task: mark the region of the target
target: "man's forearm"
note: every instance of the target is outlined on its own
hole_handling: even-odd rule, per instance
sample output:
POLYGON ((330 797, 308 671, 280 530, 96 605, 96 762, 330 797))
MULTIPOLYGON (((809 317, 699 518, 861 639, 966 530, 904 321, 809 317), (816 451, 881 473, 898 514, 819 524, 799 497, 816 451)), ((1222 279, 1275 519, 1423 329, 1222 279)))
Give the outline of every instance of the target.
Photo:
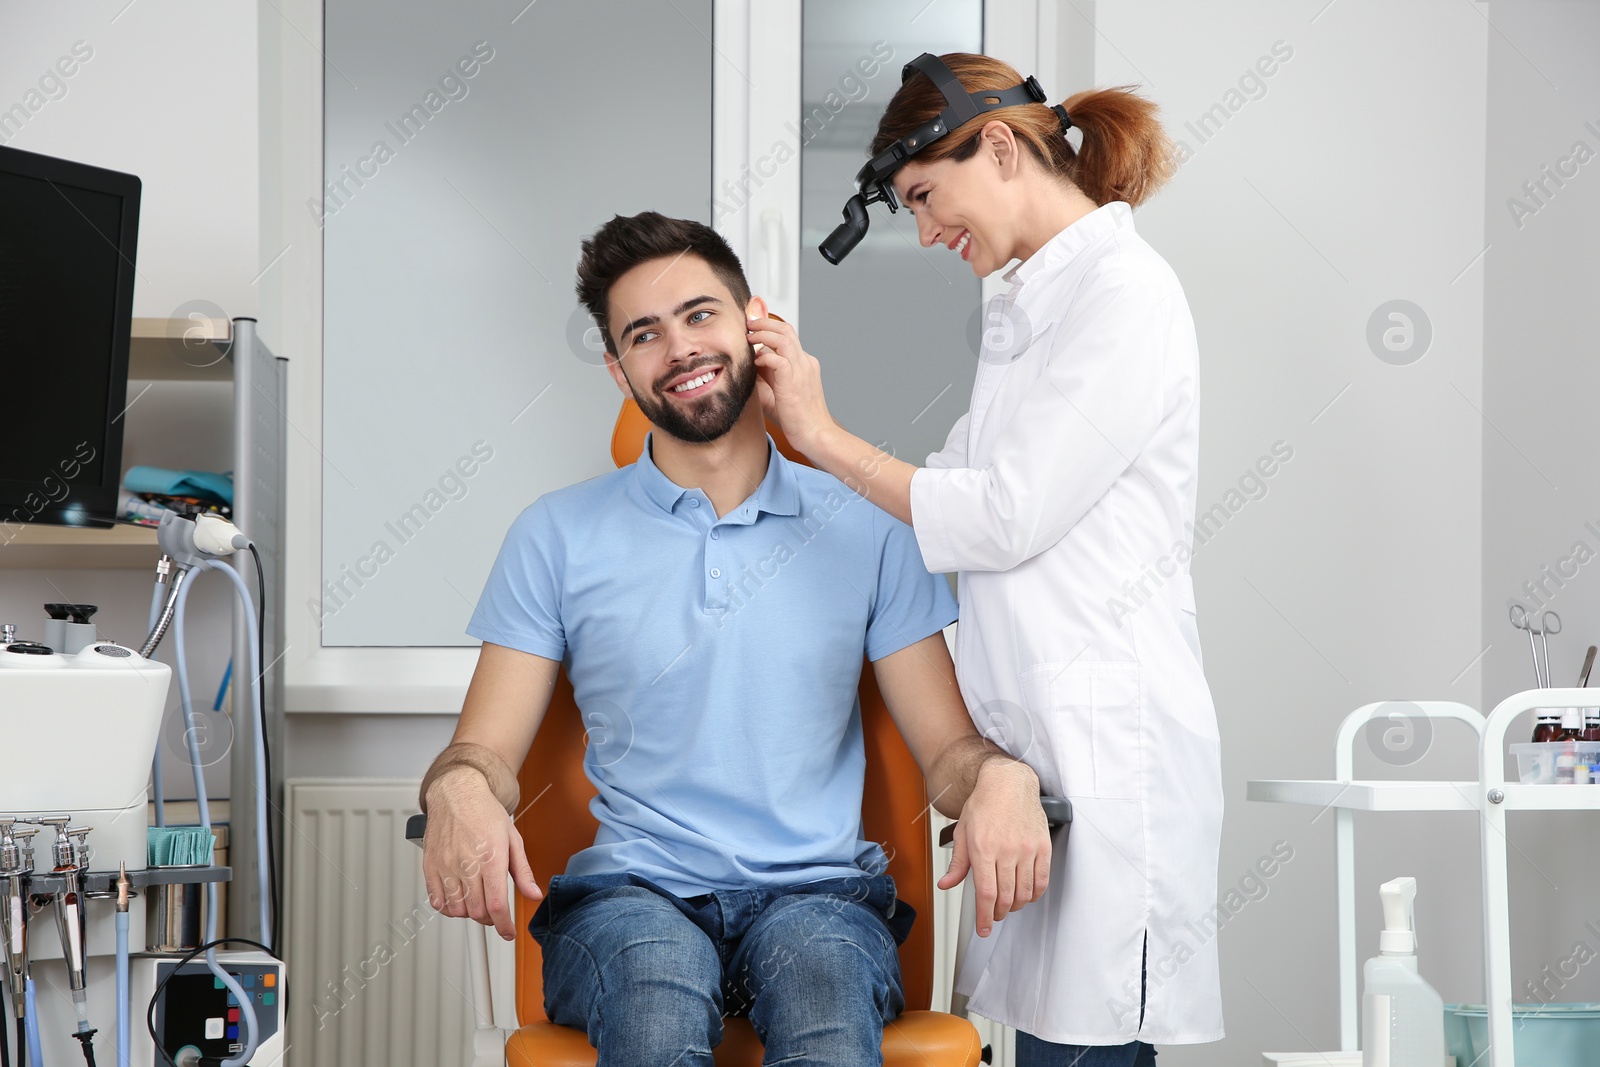
POLYGON ((1032 768, 980 736, 973 735, 951 742, 937 759, 928 777, 928 786, 933 807, 948 817, 958 818, 978 783, 980 774, 1001 774, 1015 777, 1019 787, 1037 795, 1039 788, 1037 776, 1032 768))
POLYGON ((509 813, 515 812, 520 798, 520 789, 516 774, 496 752, 486 746, 472 743, 459 742, 450 745, 437 757, 425 776, 419 791, 419 805, 423 813, 427 811, 429 791, 434 782, 446 774, 463 769, 469 769, 481 775, 496 798, 509 813))

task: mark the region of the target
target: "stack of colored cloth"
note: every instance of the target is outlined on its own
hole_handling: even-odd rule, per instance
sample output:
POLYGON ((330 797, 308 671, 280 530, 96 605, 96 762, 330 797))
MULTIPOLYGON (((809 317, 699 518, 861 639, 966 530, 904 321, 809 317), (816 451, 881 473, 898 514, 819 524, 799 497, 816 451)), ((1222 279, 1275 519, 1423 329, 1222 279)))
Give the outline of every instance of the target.
POLYGON ((233 484, 231 472, 215 472, 190 470, 178 471, 146 466, 134 466, 125 473, 122 492, 119 497, 119 515, 125 521, 152 526, 158 525, 163 511, 173 511, 186 516, 210 513, 230 519, 233 500, 233 484))

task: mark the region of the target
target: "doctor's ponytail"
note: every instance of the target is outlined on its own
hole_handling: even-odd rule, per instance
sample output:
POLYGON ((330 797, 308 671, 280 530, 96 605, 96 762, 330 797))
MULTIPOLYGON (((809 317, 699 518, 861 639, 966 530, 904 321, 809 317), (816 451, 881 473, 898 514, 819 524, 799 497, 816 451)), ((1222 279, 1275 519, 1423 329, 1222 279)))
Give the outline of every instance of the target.
MULTIPOLYGON (((1133 85, 1073 93, 1062 105, 1082 135, 1081 147, 1075 150, 1064 133, 1056 110, 1041 103, 1021 104, 984 113, 930 144, 913 158, 919 163, 947 159, 959 162, 971 158, 979 148, 979 132, 988 121, 1004 121, 1040 164, 1077 187, 1098 205, 1120 200, 1136 208, 1163 187, 1176 171, 1175 147, 1157 119, 1157 105, 1133 92, 1133 85)), ((915 71, 891 99, 867 154, 874 156, 938 115, 945 105, 943 96, 928 77, 915 71)), ((1024 80, 1011 65, 987 56, 953 52, 940 57, 968 92, 1009 89, 1024 80)))

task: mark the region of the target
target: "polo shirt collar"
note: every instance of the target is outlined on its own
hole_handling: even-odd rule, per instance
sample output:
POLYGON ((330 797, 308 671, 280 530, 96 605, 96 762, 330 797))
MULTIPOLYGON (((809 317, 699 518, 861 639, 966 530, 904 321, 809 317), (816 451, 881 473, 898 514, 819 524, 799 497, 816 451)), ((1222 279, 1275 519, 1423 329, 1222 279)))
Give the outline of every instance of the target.
MULTIPOLYGON (((799 489, 792 463, 778 450, 772 438, 768 433, 769 459, 766 475, 751 498, 725 518, 730 517, 753 506, 755 510, 777 515, 794 516, 799 514, 799 489)), ((676 484, 654 464, 651 454, 652 430, 646 434, 644 446, 635 465, 636 477, 647 498, 664 511, 671 513, 680 499, 690 490, 676 484)))
POLYGON ((1112 201, 1095 209, 1064 229, 1048 241, 1031 256, 1002 276, 1018 290, 1031 279, 1045 273, 1053 273, 1064 267, 1081 252, 1119 229, 1133 230, 1130 205, 1123 201, 1112 201))

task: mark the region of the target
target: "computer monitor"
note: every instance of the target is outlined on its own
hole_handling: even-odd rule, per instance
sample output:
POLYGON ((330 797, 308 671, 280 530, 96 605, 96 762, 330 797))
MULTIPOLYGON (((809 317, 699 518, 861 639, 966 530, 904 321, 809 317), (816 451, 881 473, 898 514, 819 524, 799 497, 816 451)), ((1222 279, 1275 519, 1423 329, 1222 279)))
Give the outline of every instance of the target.
POLYGON ((125 416, 137 229, 141 184, 136 176, 0 146, 0 544, 9 540, 22 523, 106 527, 116 521, 125 416))

